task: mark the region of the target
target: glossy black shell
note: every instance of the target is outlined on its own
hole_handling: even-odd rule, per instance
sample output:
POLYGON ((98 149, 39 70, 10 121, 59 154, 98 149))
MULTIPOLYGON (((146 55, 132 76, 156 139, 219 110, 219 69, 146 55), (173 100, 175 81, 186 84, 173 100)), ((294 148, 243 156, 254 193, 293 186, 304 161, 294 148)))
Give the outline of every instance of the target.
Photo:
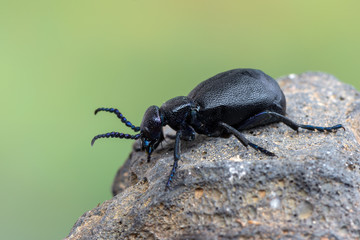
POLYGON ((198 115, 198 119, 205 124, 214 126, 221 121, 235 127, 239 125, 244 121, 257 114, 266 110, 276 112, 285 116, 286 108, 286 100, 284 95, 277 82, 272 78, 260 70, 250 69, 235 69, 221 73, 202 82, 189 93, 188 97, 195 102, 199 106, 198 115), (206 120, 205 122, 201 120, 206 120))
POLYGON ((296 131, 300 128, 323 132, 335 132, 338 128, 345 128, 340 124, 329 127, 299 124, 284 116, 286 112, 286 102, 285 97, 277 82, 272 78, 259 70, 249 69, 234 69, 216 75, 202 82, 191 91, 187 97, 181 96, 173 98, 165 102, 160 108, 156 106, 150 106, 145 113, 140 127, 136 127, 121 114, 118 109, 110 108, 99 108, 94 112, 103 111, 115 113, 126 126, 139 133, 134 135, 115 132, 96 135, 92 140, 91 145, 99 138, 110 138, 141 139, 142 147, 148 154, 148 162, 152 153, 164 139, 162 127, 168 125, 176 131, 174 150, 174 162, 166 186, 167 190, 175 175, 180 157, 180 144, 181 140, 192 141, 195 137, 195 133, 202 134, 213 137, 227 137, 234 135, 244 146, 252 148, 268 156, 275 156, 275 154, 249 141, 240 131, 276 122, 282 122, 296 131))

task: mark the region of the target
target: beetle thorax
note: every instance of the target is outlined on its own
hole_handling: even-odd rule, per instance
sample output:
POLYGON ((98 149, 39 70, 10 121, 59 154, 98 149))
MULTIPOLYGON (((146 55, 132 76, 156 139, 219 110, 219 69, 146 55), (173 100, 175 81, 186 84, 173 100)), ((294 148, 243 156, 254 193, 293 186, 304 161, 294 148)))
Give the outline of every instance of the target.
POLYGON ((166 125, 168 125, 175 130, 179 130, 180 129, 182 125, 186 124, 189 120, 191 113, 192 109, 194 109, 195 105, 193 101, 187 97, 183 96, 179 96, 169 100, 166 102, 161 106, 160 111, 164 116, 164 121, 166 125))

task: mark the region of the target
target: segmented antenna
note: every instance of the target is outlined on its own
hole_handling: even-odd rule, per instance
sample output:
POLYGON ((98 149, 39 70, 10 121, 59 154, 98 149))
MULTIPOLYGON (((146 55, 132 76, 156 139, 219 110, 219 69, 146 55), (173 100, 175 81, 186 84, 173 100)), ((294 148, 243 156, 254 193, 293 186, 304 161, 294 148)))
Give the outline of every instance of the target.
POLYGON ((141 136, 141 134, 132 135, 128 134, 121 133, 117 132, 109 132, 111 133, 100 134, 94 137, 91 142, 91 146, 93 146, 94 143, 97 139, 102 138, 118 138, 133 139, 135 140, 140 138, 141 136))
POLYGON ((137 127, 135 126, 122 115, 118 109, 114 108, 99 108, 95 110, 95 116, 98 112, 103 111, 108 112, 116 114, 119 119, 128 127, 129 127, 136 132, 140 131, 140 127, 137 127))

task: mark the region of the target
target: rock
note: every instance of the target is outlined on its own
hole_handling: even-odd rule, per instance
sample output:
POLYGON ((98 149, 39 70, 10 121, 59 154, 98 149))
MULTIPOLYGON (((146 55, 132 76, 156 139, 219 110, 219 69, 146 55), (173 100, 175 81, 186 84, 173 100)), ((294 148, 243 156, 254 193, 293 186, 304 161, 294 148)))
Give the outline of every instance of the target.
POLYGON ((179 168, 169 191, 165 191, 165 186, 173 161, 174 140, 167 139, 162 148, 157 149, 148 164, 145 153, 139 150, 139 143, 134 143, 134 149, 126 163, 118 172, 113 185, 113 192, 116 196, 80 217, 70 232, 68 239, 244 239, 248 238, 305 239, 351 239, 360 238, 360 94, 352 87, 338 81, 333 76, 322 73, 307 73, 299 75, 292 74, 278 81, 287 98, 287 116, 296 122, 321 126, 330 126, 340 123, 345 126, 346 131, 340 130, 335 133, 327 133, 313 132, 302 129, 298 133, 281 123, 244 131, 249 140, 275 153, 277 157, 269 157, 250 148, 244 148, 236 138, 214 138, 198 135, 194 142, 182 142, 179 168))

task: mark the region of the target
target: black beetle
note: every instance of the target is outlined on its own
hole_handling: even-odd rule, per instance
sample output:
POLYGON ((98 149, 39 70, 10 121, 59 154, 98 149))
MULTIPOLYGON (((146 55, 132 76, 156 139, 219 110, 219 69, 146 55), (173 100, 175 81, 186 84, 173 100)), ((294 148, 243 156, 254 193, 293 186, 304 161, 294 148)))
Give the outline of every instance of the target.
POLYGON ((95 114, 100 111, 112 112, 116 114, 121 121, 136 132, 141 133, 133 135, 116 132, 97 135, 92 140, 91 145, 99 138, 110 138, 141 139, 143 149, 147 152, 149 161, 152 153, 164 139, 162 127, 168 125, 176 131, 174 154, 174 162, 166 186, 168 188, 175 174, 180 156, 180 139, 190 141, 195 138, 195 133, 202 134, 213 137, 228 137, 232 134, 245 146, 249 146, 269 156, 274 156, 275 154, 247 140, 240 131, 276 122, 282 122, 294 130, 301 128, 312 130, 331 132, 344 127, 340 124, 330 127, 322 127, 298 124, 286 117, 286 99, 277 82, 272 78, 259 70, 251 69, 234 69, 216 75, 201 83, 191 91, 187 97, 183 96, 176 97, 165 102, 161 107, 151 106, 146 110, 140 127, 136 127, 125 118, 116 108, 96 108, 95 114))

